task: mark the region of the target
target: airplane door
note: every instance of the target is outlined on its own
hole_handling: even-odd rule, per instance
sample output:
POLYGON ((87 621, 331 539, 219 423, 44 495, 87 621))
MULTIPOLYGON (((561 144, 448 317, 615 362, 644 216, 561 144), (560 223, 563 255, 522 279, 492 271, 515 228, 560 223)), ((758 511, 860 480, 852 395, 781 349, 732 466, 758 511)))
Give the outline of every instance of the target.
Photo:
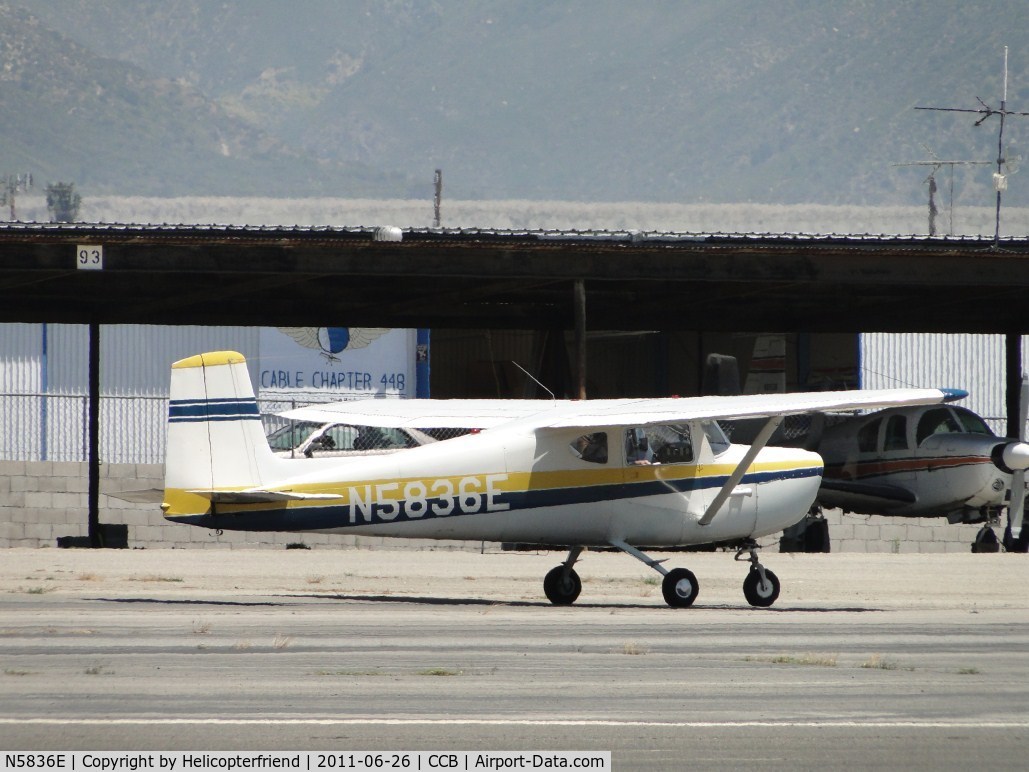
POLYGON ((916 468, 910 461, 913 455, 917 454, 912 443, 912 434, 913 428, 906 414, 898 413, 888 417, 882 428, 882 436, 879 446, 883 464, 880 473, 890 476, 890 483, 911 488, 916 478, 916 468))
POLYGON ((696 521, 704 511, 713 494, 703 486, 703 482, 698 476, 698 468, 690 425, 678 424, 628 428, 624 430, 622 440, 623 480, 626 494, 632 501, 634 524, 640 540, 652 539, 654 543, 676 543, 680 541, 688 522, 696 521))
MULTIPOLYGON (((724 484, 736 467, 738 459, 729 452, 732 446, 719 425, 714 422, 704 422, 694 425, 695 443, 698 449, 699 466, 698 475, 703 484, 703 495, 697 502, 703 506, 700 512, 704 513, 716 497, 724 484)), ((721 506, 713 522, 734 532, 753 532, 757 529, 758 513, 758 485, 744 476, 721 506)))

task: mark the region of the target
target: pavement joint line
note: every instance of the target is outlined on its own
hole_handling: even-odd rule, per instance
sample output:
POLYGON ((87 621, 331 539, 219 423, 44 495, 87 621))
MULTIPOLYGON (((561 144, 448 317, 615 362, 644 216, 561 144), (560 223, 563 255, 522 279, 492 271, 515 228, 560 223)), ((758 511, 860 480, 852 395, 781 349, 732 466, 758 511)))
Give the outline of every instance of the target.
POLYGON ((646 721, 593 719, 491 719, 459 718, 446 719, 412 718, 155 718, 92 718, 88 719, 74 718, 0 718, 0 725, 50 725, 73 726, 120 725, 347 725, 353 726, 404 725, 456 726, 463 725, 508 726, 569 726, 689 728, 829 728, 920 729, 1029 729, 1029 720, 1015 721, 970 721, 900 720, 891 721, 831 720, 780 720, 704 721, 646 721))

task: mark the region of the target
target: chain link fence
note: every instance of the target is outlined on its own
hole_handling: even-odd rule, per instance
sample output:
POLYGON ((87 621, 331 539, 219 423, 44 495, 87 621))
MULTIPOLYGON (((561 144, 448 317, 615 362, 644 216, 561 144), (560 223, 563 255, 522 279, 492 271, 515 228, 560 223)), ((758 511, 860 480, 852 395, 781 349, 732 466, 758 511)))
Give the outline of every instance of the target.
MULTIPOLYGON (((24 393, 20 394, 0 394, 0 460, 82 462, 89 458, 88 438, 89 404, 86 395, 24 393)), ((109 396, 101 396, 99 450, 101 462, 115 464, 159 464, 164 462, 167 431, 168 398, 161 396, 109 396)), ((326 438, 307 455, 354 452, 384 452, 461 435, 468 430, 386 431, 375 432, 350 428, 321 434, 326 438)), ((272 438, 276 451, 285 456, 297 455, 289 451, 300 446, 323 426, 306 422, 293 422, 274 414, 313 403, 315 399, 258 399, 265 432, 272 438)))

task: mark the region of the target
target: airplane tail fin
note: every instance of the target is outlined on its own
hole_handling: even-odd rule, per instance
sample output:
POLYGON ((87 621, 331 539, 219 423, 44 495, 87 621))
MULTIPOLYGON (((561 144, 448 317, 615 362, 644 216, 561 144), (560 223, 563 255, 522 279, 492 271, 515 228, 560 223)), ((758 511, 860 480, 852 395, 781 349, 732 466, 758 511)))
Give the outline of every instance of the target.
POLYGON ((199 490, 258 488, 276 460, 267 443, 245 359, 241 354, 229 351, 203 353, 172 364, 165 479, 166 493, 199 490))
POLYGON ((756 337, 746 380, 743 390, 744 394, 786 393, 785 361, 786 357, 785 337, 781 335, 764 334, 756 337))

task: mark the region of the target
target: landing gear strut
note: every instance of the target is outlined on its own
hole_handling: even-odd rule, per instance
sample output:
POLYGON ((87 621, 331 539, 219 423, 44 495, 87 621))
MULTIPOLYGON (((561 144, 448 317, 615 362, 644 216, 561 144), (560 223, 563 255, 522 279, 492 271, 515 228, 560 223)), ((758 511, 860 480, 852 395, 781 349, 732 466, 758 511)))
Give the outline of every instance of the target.
MULTIPOLYGON (((610 540, 609 544, 639 560, 663 575, 662 594, 667 604, 674 608, 686 608, 692 606, 699 592, 699 583, 694 573, 686 568, 666 569, 661 565, 665 560, 655 560, 639 549, 621 540, 610 540)), ((740 544, 734 560, 748 560, 752 565, 743 583, 743 592, 748 602, 754 607, 769 607, 776 601, 780 592, 780 583, 775 574, 760 563, 757 556, 758 544, 752 540, 746 540, 740 544)), ((548 572, 544 579, 544 591, 550 602, 556 605, 570 605, 578 598, 582 587, 581 581, 573 567, 583 550, 582 545, 571 548, 565 561, 548 572)))
POLYGON ((581 591, 581 581, 573 567, 583 549, 581 545, 571 549, 565 562, 559 565, 547 573, 544 579, 544 591, 550 602, 556 605, 570 605, 576 600, 581 591))
POLYGON ((743 583, 743 590, 745 598, 753 607, 770 607, 778 597, 780 592, 780 583, 775 574, 760 563, 757 554, 759 547, 752 539, 742 544, 735 557, 737 561, 745 559, 750 561, 751 567, 743 583), (745 552, 749 552, 749 558, 741 558, 745 552))

